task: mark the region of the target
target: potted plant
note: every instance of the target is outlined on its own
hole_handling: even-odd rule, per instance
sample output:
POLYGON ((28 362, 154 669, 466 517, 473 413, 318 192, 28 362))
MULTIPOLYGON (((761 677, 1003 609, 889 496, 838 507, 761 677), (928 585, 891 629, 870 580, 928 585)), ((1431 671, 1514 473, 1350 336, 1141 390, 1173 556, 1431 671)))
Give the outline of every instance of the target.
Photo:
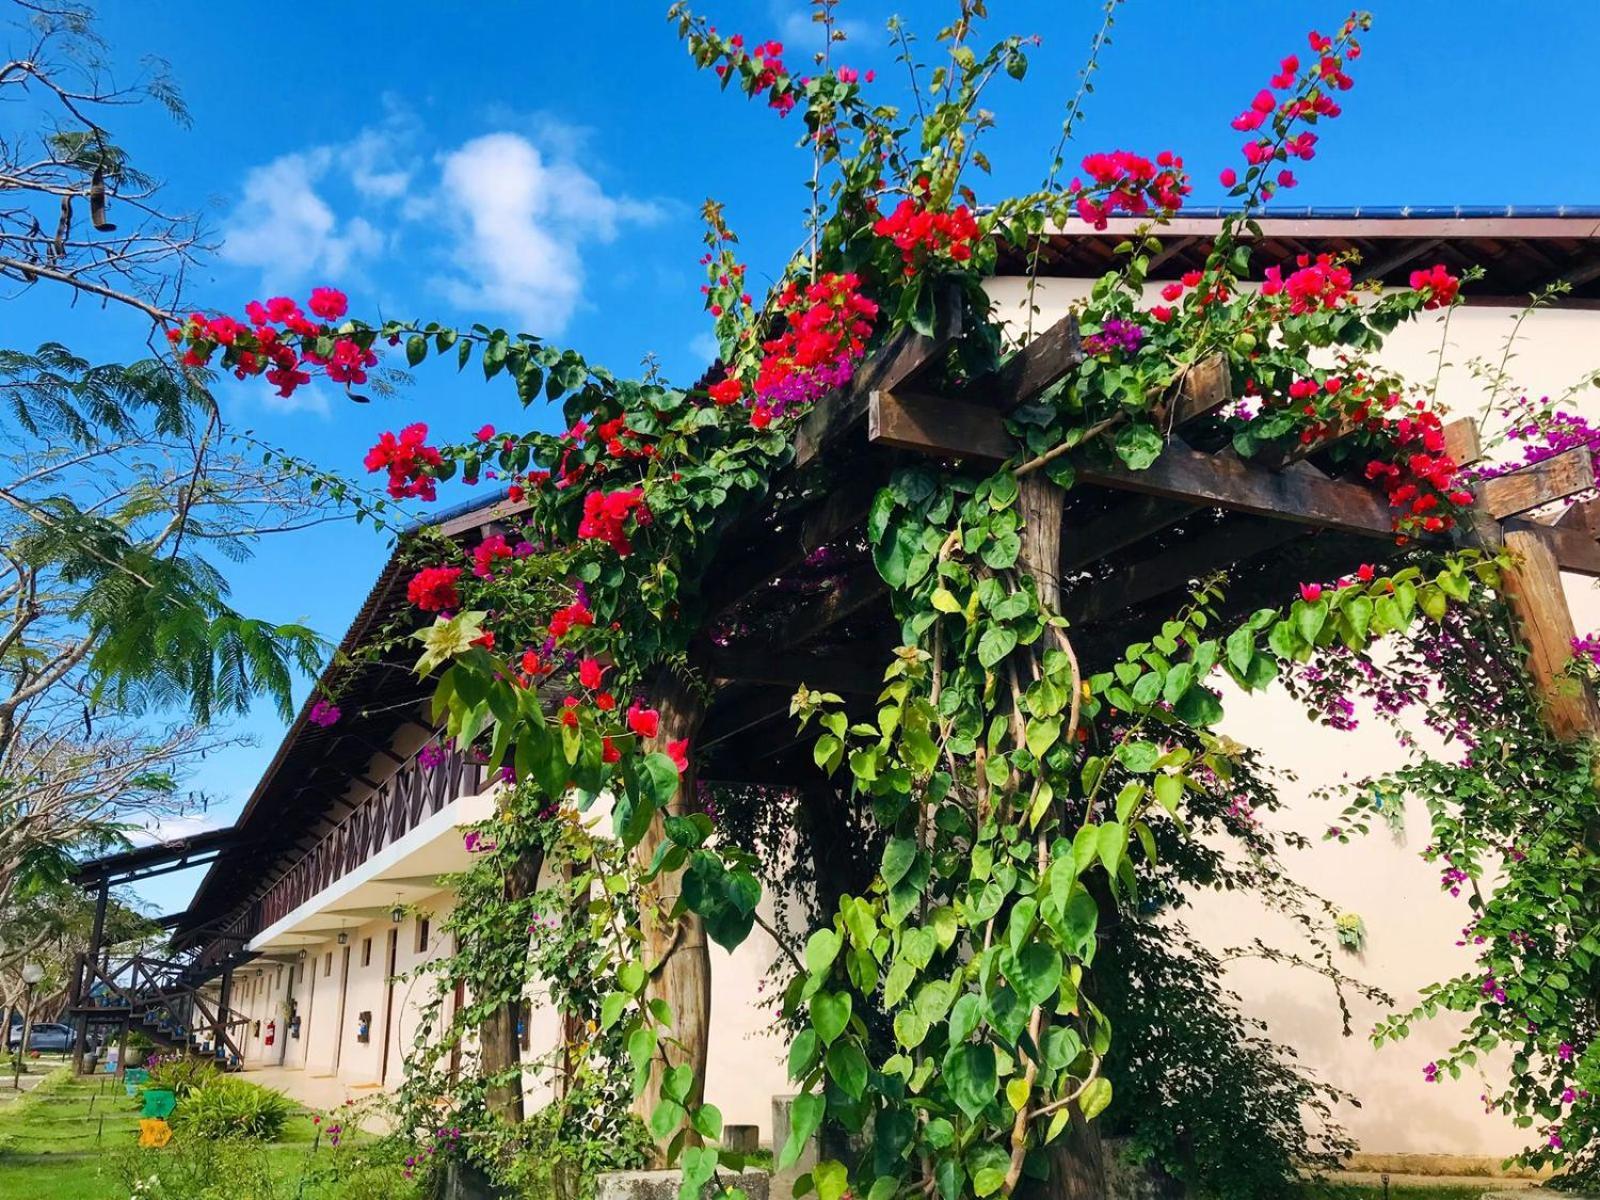
POLYGON ((154 1049, 155 1044, 152 1038, 142 1030, 130 1030, 126 1039, 126 1060, 123 1065, 125 1068, 142 1066, 150 1050, 154 1049))

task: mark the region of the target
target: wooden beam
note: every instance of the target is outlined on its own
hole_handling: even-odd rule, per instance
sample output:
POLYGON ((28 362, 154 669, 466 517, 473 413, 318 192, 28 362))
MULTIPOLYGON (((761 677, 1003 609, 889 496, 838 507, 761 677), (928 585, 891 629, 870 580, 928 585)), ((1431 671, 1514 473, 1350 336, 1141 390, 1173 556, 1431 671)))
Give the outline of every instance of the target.
MULTIPOLYGON (((1504 540, 1512 531, 1537 538, 1554 558, 1560 570, 1600 580, 1600 544, 1590 532, 1578 529, 1547 525, 1528 518, 1510 518, 1501 527, 1504 540)), ((1509 539, 1503 542, 1510 549, 1509 539)))
POLYGON ((1169 402, 1164 401, 1156 406, 1156 423, 1170 433, 1191 421, 1210 414, 1224 407, 1233 400, 1230 366, 1225 355, 1218 353, 1194 363, 1179 379, 1176 396, 1169 402))
POLYGON ((739 682, 782 687, 793 690, 803 685, 814 690, 877 696, 884 686, 883 670, 888 652, 881 646, 854 647, 821 655, 794 655, 774 653, 768 649, 734 646, 715 648, 706 654, 706 674, 719 683, 739 682))
POLYGON ((863 609, 886 593, 886 585, 872 564, 868 563, 845 577, 843 581, 818 602, 799 609, 782 626, 772 644, 775 650, 785 650, 805 644, 832 626, 863 609))
POLYGON ((1591 452, 1587 446, 1578 446, 1543 461, 1510 473, 1481 481, 1476 485, 1478 507, 1496 521, 1520 514, 1594 487, 1596 482, 1591 452))
POLYGON ((1063 537, 1061 570, 1065 573, 1075 571, 1175 524, 1198 511, 1193 505, 1156 496, 1136 496, 1123 501, 1115 501, 1108 511, 1080 525, 1065 524, 1063 537))
POLYGON ((1508 525, 1504 531, 1504 544, 1517 558, 1516 564, 1502 573, 1502 588, 1516 620, 1521 639, 1528 649, 1528 669, 1539 691, 1549 726, 1560 737, 1594 736, 1600 729, 1600 709, 1587 685, 1562 673, 1572 656, 1571 643, 1576 633, 1562 586, 1559 564, 1548 527, 1508 525))
POLYGON ((1183 587, 1206 574, 1255 557, 1305 535, 1303 528, 1289 522, 1249 516, 1230 518, 1210 530, 1159 555, 1120 568, 1104 579, 1095 581, 1072 592, 1066 606, 1066 616, 1077 626, 1097 621, 1183 587))
POLYGON ((1444 424, 1443 432, 1446 452, 1459 467, 1478 461, 1482 456, 1482 448, 1477 423, 1469 418, 1460 418, 1444 424))
POLYGON ((1017 446, 1006 430, 1000 411, 961 400, 911 393, 896 393, 885 390, 874 393, 869 404, 868 437, 871 442, 941 457, 998 464, 1015 453, 1017 446))
POLYGON ((906 384, 932 365, 961 334, 962 316, 958 293, 950 287, 937 298, 934 334, 923 335, 903 326, 858 367, 850 382, 817 402, 796 429, 793 469, 797 470, 814 461, 823 450, 866 421, 869 398, 877 392, 906 384))
POLYGON ((1304 462, 1274 473, 1244 461, 1230 448, 1208 455, 1175 440, 1151 467, 1135 471, 1107 454, 1074 457, 1079 482, 1183 501, 1198 506, 1222 508, 1367 536, 1393 538, 1393 516, 1382 496, 1362 484, 1331 479, 1304 462))
POLYGON ((983 386, 980 392, 997 412, 1007 413, 1035 399, 1077 366, 1083 358, 1076 314, 1068 314, 1019 350, 1003 364, 992 386, 983 386))
POLYGON ((810 554, 834 541, 855 526, 863 522, 884 477, 865 467, 850 473, 813 509, 786 515, 778 530, 756 528, 761 543, 753 550, 736 556, 716 571, 706 590, 706 611, 712 615, 720 614, 769 582, 798 567, 810 554))

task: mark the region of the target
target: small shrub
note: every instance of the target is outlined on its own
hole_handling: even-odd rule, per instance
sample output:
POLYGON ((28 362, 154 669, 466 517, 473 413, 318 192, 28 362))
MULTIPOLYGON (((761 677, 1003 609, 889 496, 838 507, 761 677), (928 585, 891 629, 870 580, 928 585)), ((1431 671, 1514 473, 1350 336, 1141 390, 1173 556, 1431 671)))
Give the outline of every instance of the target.
POLYGON ((293 1110, 293 1105, 283 1094, 232 1076, 218 1074, 192 1091, 178 1104, 173 1121, 174 1130, 185 1139, 207 1141, 272 1141, 277 1139, 293 1110))
POLYGON ((176 1054, 149 1060, 147 1065, 148 1079, 143 1086, 147 1089, 160 1089, 171 1090, 180 1100, 217 1078, 221 1074, 215 1063, 209 1059, 191 1055, 176 1054))
POLYGON ((272 1200, 290 1195, 275 1180, 266 1148, 248 1144, 199 1141, 180 1145, 176 1142, 160 1152, 127 1146, 111 1154, 110 1173, 126 1187, 131 1200, 272 1200))

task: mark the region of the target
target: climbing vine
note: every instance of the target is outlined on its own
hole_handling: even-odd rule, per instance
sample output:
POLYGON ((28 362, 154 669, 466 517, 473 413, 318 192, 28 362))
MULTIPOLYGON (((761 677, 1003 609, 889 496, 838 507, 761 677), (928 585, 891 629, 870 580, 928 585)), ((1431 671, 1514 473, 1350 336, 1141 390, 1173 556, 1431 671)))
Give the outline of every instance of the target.
MULTIPOLYGON (((946 59, 916 82, 915 117, 873 96, 874 78, 836 62, 836 39, 813 75, 790 71, 776 42, 748 45, 676 5, 671 14, 696 64, 798 125, 815 161, 808 238, 768 296, 754 296, 723 209, 708 202, 704 294, 721 359, 699 386, 621 378, 539 338, 487 327, 356 320, 333 288, 249 306, 245 319, 197 314, 170 334, 187 361, 265 377, 287 395, 317 374, 354 389, 391 353, 416 369, 437 358, 511 382, 524 403, 561 403, 563 431, 508 433, 486 426, 458 443, 434 444, 421 423, 384 436, 365 459, 395 499, 433 500, 446 480, 497 481, 508 489, 495 529, 468 547, 437 539, 409 584, 420 674, 437 679, 432 709, 444 735, 506 775, 498 819, 480 831, 450 927, 457 941, 406 1088, 419 1129, 439 1101, 493 1132, 529 1065, 478 1054, 474 1073, 448 1069, 467 1039, 502 1022, 536 974, 584 1031, 563 1070, 571 1092, 615 1112, 618 1081, 646 1100, 643 1119, 692 1198, 720 1167, 738 1167, 658 984, 669 965, 646 931, 685 928, 691 915, 720 946, 737 947, 760 921, 761 863, 717 830, 694 792, 694 709, 707 691, 693 640, 708 618, 708 568, 732 525, 757 510, 799 458, 802 423, 876 351, 918 338, 936 347, 930 387, 969 399, 1005 386, 1011 348, 981 286, 1003 244, 1029 252, 1049 225, 1072 215, 1100 228, 1114 215, 1143 222, 1079 311, 1084 358, 1008 415, 1018 453, 995 470, 940 465, 899 470, 872 504, 865 534, 900 630, 868 718, 825 690, 802 688, 793 705, 819 770, 847 784, 882 851, 868 880, 798 939, 772 929, 793 971, 781 1001, 797 1090, 786 1168, 825 1122, 866 1140, 854 1163, 826 1157, 801 1182, 823 1200, 1004 1195, 1060 1166, 1059 1147, 1114 1104, 1117 1036, 1097 974, 1120 913, 1133 925, 1164 852, 1185 838, 1199 798, 1212 798, 1240 773, 1242 749, 1218 733, 1223 681, 1258 691, 1316 661, 1490 611, 1505 560, 1451 543, 1471 504, 1434 403, 1372 363, 1386 333, 1423 311, 1455 304, 1461 280, 1436 266, 1391 293, 1357 282, 1348 259, 1321 254, 1247 288, 1254 215, 1313 155, 1319 128, 1338 116, 1369 20, 1359 13, 1286 58, 1237 117, 1244 165, 1221 172, 1239 212, 1225 220, 1208 262, 1144 303, 1161 227, 1191 190, 1181 156, 1089 153, 1077 178, 982 208, 972 187, 991 82, 1027 72, 1027 38, 972 46, 982 5, 966 4, 940 36, 946 59), (1327 451, 1388 499, 1398 546, 1386 559, 1241 615, 1222 576, 1200 580, 1184 608, 1093 670, 1075 643, 1051 557, 1062 498, 1084 463, 1144 471, 1166 454, 1178 404, 1206 364, 1220 364, 1240 404, 1194 414, 1196 434, 1249 456, 1327 451), (564 864, 560 882, 534 887, 528 864, 564 864)), ((1519 1068, 1517 1107, 1556 1084, 1519 1068)), ((1477 854, 1480 836, 1442 816, 1441 832, 1477 854)), ((1140 970, 1137 936, 1117 942, 1117 970, 1140 970)), ((516 1160, 515 1127, 481 1157, 516 1160)), ((1290 1089, 1292 1108, 1326 1095, 1290 1089)), ((1428 1004, 1460 1000, 1453 984, 1428 1004)))

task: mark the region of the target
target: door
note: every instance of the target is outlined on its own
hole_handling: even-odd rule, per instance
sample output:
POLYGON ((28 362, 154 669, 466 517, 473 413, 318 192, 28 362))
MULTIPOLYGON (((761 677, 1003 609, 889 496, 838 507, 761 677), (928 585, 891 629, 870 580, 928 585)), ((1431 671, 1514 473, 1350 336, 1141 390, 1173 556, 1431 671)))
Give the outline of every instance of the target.
POLYGON ((336 1075, 340 1066, 342 1046, 345 1034, 346 1002, 350 968, 350 949, 347 944, 343 949, 342 958, 340 987, 335 1030, 332 1064, 332 1070, 336 1075))
POLYGON ((394 979, 397 963, 398 928, 390 927, 387 938, 385 965, 385 988, 383 1034, 380 1076, 380 1084, 386 1084, 390 1055, 391 1040, 393 1035, 392 1024, 395 983, 394 979))

